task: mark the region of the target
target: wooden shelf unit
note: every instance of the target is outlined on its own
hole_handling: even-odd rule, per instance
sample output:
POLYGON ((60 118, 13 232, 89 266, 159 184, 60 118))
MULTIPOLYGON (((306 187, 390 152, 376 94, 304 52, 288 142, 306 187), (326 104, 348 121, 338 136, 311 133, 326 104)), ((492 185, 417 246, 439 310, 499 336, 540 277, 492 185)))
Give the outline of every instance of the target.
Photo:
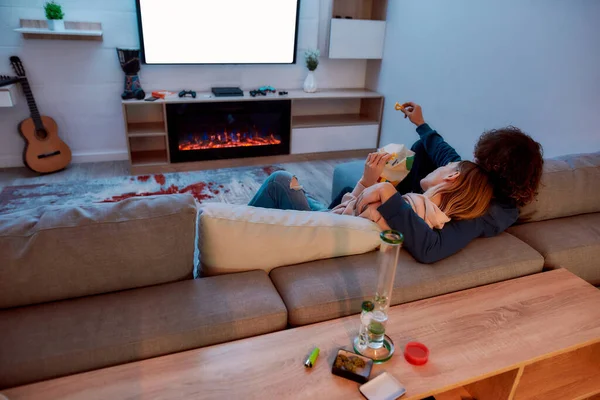
POLYGON ((383 99, 381 98, 353 98, 331 99, 298 99, 293 102, 292 111, 292 128, 322 127, 333 126, 343 126, 366 125, 380 124, 382 116, 383 99))
POLYGON ((289 99, 293 101, 306 100, 322 100, 327 99, 332 100, 381 98, 382 94, 366 89, 326 89, 320 90, 314 93, 307 93, 302 90, 294 89, 278 89, 279 90, 286 90, 289 94, 281 95, 270 93, 265 96, 260 95, 252 97, 247 89, 243 91, 244 95, 237 97, 216 97, 210 92, 204 92, 196 90, 197 94, 196 98, 188 97, 179 98, 177 94, 168 96, 164 99, 159 99, 150 103, 144 100, 131 99, 129 100, 122 100, 122 104, 127 106, 136 105, 140 105, 146 107, 161 107, 162 104, 187 103, 220 102, 261 101, 282 100, 289 99))
POLYGON ((123 111, 125 123, 125 128, 129 157, 132 171, 134 167, 149 167, 169 165, 170 157, 168 146, 168 140, 165 108, 164 104, 159 104, 123 103, 123 111))
POLYGON ((596 344, 528 365, 524 369, 515 393, 515 400, 554 399, 586 399, 600 393, 600 342, 596 344))
POLYGON ((306 128, 317 127, 340 126, 369 125, 376 124, 380 122, 367 116, 358 114, 328 114, 330 115, 295 116, 292 120, 292 128, 306 128))
POLYGON ((15 84, 11 84, 11 85, 0 87, 0 107, 14 107, 17 103, 17 88, 15 84))
POLYGON ((128 133, 127 133, 129 137, 154 136, 167 136, 166 127, 164 121, 155 121, 157 122, 152 122, 128 123, 128 133))
POLYGON ((330 2, 331 19, 320 23, 325 26, 319 29, 324 35, 327 31, 327 39, 319 45, 331 59, 382 59, 385 39, 387 4, 387 0, 324 0, 330 2))
POLYGON ((20 26, 22 27, 13 30, 21 33, 25 39, 39 39, 62 40, 85 40, 102 41, 103 32, 101 23, 91 22, 83 22, 65 21, 65 30, 59 31, 49 30, 47 20, 42 20, 20 19, 20 26))
POLYGON ((332 9, 332 19, 339 15, 343 20, 347 17, 352 17, 352 19, 385 21, 387 9, 387 0, 333 0, 332 9))
POLYGON ((146 151, 136 151, 131 153, 131 162, 133 166, 151 166, 164 165, 168 164, 167 150, 148 150, 146 151))
MULTIPOLYGON (((169 151, 168 126, 166 104, 253 101, 291 100, 290 155, 277 157, 277 162, 297 160, 299 156, 311 156, 321 153, 328 158, 342 157, 359 152, 366 153, 378 147, 384 100, 382 95, 372 91, 361 89, 335 89, 321 91, 314 93, 306 93, 300 90, 289 90, 286 96, 273 95, 251 97, 246 90, 243 97, 215 97, 208 93, 198 92, 196 98, 180 98, 176 95, 152 102, 146 102, 142 100, 122 100, 126 136, 131 165, 131 172, 143 174, 176 170, 180 171, 202 169, 204 165, 213 165, 216 161, 202 161, 171 164, 169 151)), ((265 163, 273 162, 271 157, 257 157, 253 158, 230 160, 231 165, 255 165, 261 158, 265 163)), ((220 166, 227 160, 219 160, 220 166)))
POLYGON ((344 97, 327 99, 315 98, 302 98, 294 100, 292 106, 292 125, 291 154, 315 153, 340 150, 373 149, 379 147, 380 127, 383 109, 383 97, 344 97))
POLYGON ((523 364, 518 368, 496 375, 456 388, 435 395, 435 400, 462 400, 466 399, 513 400, 541 400, 550 399, 583 400, 600 398, 600 341, 593 344, 527 364, 523 364))

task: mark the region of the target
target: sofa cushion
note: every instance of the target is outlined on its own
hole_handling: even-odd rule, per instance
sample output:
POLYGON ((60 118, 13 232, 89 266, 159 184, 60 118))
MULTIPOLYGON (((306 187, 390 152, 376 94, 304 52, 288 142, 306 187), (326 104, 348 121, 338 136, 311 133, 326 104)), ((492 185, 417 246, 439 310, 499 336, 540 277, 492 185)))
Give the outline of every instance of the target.
MULTIPOLYGON (((535 273, 541 271, 543 266, 543 259, 540 254, 518 239, 508 234, 504 233, 494 238, 477 239, 460 252, 453 256, 433 264, 421 264, 416 261, 405 251, 401 251, 391 302, 395 305, 535 273)), ((377 276, 376 251, 364 255, 319 261, 305 264, 274 269, 270 275, 288 310, 289 324, 294 325, 303 325, 340 317, 360 312, 362 302, 367 299, 371 299, 374 294, 377 276)))
POLYGON ((103 203, 80 206, 48 206, 16 213, 0 215, 0 308, 27 305, 176 281, 192 277, 194 259, 196 208, 193 196, 187 194, 128 199, 117 203, 103 203))
POLYGON ((363 253, 378 248, 380 228, 368 219, 322 212, 279 210, 213 203, 202 206, 199 220, 200 242, 200 254, 203 275, 210 275, 259 269, 269 272, 272 268, 320 259, 363 253))
POLYGON ((519 221, 526 222, 539 221, 594 212, 600 212, 600 152, 587 154, 570 155, 544 160, 544 169, 537 199, 521 209, 519 221))
POLYGON ((220 343, 280 330, 286 327, 287 314, 283 303, 266 273, 259 271, 185 281, 114 293, 0 311, 0 330, 2 337, 0 344, 0 389, 56 377, 220 343))
POLYGON ((600 213, 589 214, 520 225, 509 228, 508 232, 520 239, 541 253, 545 260, 545 266, 551 268, 565 268, 594 285, 600 285, 600 213))

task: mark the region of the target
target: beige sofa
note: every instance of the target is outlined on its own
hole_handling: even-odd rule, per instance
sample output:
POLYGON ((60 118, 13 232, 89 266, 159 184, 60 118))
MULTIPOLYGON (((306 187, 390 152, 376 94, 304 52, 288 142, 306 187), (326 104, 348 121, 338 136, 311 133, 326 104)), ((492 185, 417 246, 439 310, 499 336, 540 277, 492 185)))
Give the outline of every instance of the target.
POLYGON ((520 214, 520 224, 509 228, 508 232, 532 247, 544 257, 546 268, 566 268, 596 286, 600 286, 600 153, 567 156, 545 161, 543 179, 536 201, 523 209, 520 214))
MULTIPOLYGON (((565 267, 595 285, 600 285, 600 153, 573 155, 545 160, 544 171, 537 199, 522 210, 519 224, 494 238, 482 238, 474 241, 456 255, 433 264, 420 264, 407 253, 403 252, 398 266, 392 300, 394 305, 514 278, 553 268, 565 267)), ((359 313, 361 302, 371 296, 375 285, 375 252, 356 256, 326 260, 278 268, 270 272, 270 276, 286 304, 289 322, 293 326, 313 323, 352 314, 359 313)))
MULTIPOLYGON (((238 339, 357 313, 363 300, 371 297, 375 284, 375 252, 276 268, 268 275, 262 271, 251 271, 193 280, 197 209, 190 195, 170 195, 128 200, 113 204, 97 204, 84 207, 47 208, 0 216, 0 383, 0 388, 8 387, 238 339)), ((566 267, 596 286, 600 284, 600 153, 547 160, 538 201, 522 210, 523 223, 494 238, 476 240, 456 255, 432 265, 419 264, 404 250, 398 266, 392 303, 399 304, 540 272, 545 268, 566 267)))
POLYGON ((193 272, 197 211, 194 199, 189 194, 124 200, 120 203, 58 208, 52 207, 0 216, 0 388, 8 387, 238 339, 284 329, 287 324, 287 313, 284 304, 265 272, 257 271, 193 280, 193 272))

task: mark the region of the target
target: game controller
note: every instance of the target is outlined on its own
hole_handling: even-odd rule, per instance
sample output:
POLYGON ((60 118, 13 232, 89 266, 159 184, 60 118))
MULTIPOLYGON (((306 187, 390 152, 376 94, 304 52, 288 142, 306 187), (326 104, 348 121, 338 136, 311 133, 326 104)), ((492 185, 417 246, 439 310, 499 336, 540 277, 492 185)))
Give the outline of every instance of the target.
POLYGON ((181 90, 178 95, 180 98, 184 97, 189 94, 190 95, 194 98, 196 98, 196 92, 192 90, 181 90))
POLYGON ((276 91, 274 87, 270 86, 263 86, 258 89, 258 90, 262 92, 270 92, 275 93, 276 91))
POLYGON ((253 97, 260 94, 260 95, 265 96, 269 93, 267 92, 276 93, 276 89, 274 87, 270 86, 263 86, 255 90, 250 91, 249 94, 253 97))

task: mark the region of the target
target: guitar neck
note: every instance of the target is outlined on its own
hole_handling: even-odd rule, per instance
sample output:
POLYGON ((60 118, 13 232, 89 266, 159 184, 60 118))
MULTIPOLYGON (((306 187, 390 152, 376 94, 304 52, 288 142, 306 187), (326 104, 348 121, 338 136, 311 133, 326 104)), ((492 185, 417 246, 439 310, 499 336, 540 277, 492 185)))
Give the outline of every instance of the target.
POLYGON ((31 89, 29 84, 27 78, 23 78, 22 82, 21 82, 23 90, 25 94, 29 108, 31 116, 34 122, 37 129, 42 129, 43 126, 40 114, 31 89))

